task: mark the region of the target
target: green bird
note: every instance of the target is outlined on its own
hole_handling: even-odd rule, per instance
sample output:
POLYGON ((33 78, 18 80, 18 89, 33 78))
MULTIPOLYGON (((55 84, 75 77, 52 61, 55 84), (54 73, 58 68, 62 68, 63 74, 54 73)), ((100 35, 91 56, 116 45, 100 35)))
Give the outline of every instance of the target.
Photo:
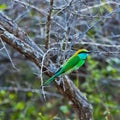
POLYGON ((76 70, 82 66, 85 62, 85 60, 86 60, 89 53, 91 53, 87 50, 85 49, 81 49, 79 50, 72 56, 66 61, 67 62, 63 64, 62 67, 60 67, 56 73, 44 83, 43 82, 43 86, 49 85, 51 82, 55 80, 55 78, 56 78, 61 75, 67 73, 72 72, 70 71, 76 70))

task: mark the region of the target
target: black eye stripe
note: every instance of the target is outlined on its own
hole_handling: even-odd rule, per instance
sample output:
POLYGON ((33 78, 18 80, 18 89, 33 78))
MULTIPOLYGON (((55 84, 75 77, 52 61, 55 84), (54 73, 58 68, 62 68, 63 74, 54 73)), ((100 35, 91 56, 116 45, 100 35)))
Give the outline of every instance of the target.
POLYGON ((88 52, 83 52, 85 51, 81 52, 78 54, 83 53, 90 53, 88 52))

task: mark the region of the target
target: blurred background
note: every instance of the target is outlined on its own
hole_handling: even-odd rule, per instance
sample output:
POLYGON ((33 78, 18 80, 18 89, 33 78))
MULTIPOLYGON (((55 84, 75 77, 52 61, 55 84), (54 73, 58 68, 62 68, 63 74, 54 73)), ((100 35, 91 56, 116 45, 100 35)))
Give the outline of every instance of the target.
MULTIPOLYGON (((0 0, 0 11, 7 16, 13 20, 22 30, 26 32, 31 39, 44 51, 47 46, 46 41, 49 36, 49 53, 47 53, 44 59, 44 64, 50 71, 55 72, 60 66, 62 64, 77 50, 81 48, 85 48, 93 52, 88 58, 84 66, 81 67, 78 71, 74 71, 70 74, 68 76, 86 97, 93 107, 93 115, 95 120, 120 120, 120 1, 118 0, 53 0, 53 4, 51 4, 51 0, 0 0), (48 19, 50 15, 51 19, 48 19)), ((46 93, 46 102, 40 91, 41 80, 40 77, 40 69, 37 68, 37 66, 28 60, 22 55, 16 51, 8 45, 0 41, 0 120, 45 120, 78 120, 78 119, 71 105, 71 102, 64 98, 58 91, 53 83, 51 87, 47 87, 44 92, 46 93)), ((46 74, 47 71, 42 71, 43 80, 47 80, 49 78, 46 74)))

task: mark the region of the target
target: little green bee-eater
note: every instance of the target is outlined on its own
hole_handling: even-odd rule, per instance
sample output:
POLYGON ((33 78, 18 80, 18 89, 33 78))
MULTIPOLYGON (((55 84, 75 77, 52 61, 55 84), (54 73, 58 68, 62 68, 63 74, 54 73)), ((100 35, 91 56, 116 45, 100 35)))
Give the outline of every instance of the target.
POLYGON ((68 61, 61 66, 63 67, 59 67, 61 68, 50 78, 44 83, 43 82, 43 86, 49 85, 51 82, 55 80, 55 78, 65 73, 68 73, 74 70, 76 70, 84 64, 86 59, 87 59, 87 57, 90 52, 88 50, 84 49, 81 49, 79 50, 71 57, 67 60, 68 61))

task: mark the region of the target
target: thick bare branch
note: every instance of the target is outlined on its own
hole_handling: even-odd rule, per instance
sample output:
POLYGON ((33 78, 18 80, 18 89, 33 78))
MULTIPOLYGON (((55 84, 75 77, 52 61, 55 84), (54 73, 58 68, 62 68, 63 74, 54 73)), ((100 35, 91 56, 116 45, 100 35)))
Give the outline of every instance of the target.
POLYGON ((40 52, 39 53, 41 54, 41 57, 43 55, 43 51, 33 42, 23 30, 20 30, 22 29, 18 27, 16 23, 2 13, 0 11, 0 25, 4 27, 2 28, 4 28, 10 33, 14 34, 14 36, 19 38, 23 41, 27 43, 35 49, 38 49, 36 50, 40 52))
MULTIPOLYGON (((31 40, 29 39, 27 39, 28 41, 25 40, 27 35, 25 34, 27 33, 23 33, 21 29, 16 25, 16 26, 14 26, 15 24, 9 18, 4 15, 0 14, 0 36, 2 40, 18 51, 28 58, 30 60, 36 64, 40 69, 41 65, 41 57, 42 59, 41 52, 39 50, 38 46, 33 42, 31 43, 31 40), (26 37, 21 37, 21 34, 23 35, 26 37), (36 47, 33 46, 33 45, 30 44, 32 44, 36 45, 36 47), (22 33, 20 34, 18 33, 22 33), (37 49, 34 48, 36 48, 37 47, 37 49)), ((78 115, 80 120, 92 120, 92 108, 90 103, 84 98, 82 94, 74 85, 72 81, 68 80, 68 78, 65 78, 64 81, 64 85, 60 84, 61 85, 56 85, 58 89, 61 93, 63 95, 71 101, 78 115)), ((51 72, 47 72, 47 73, 50 77, 52 74, 51 72)), ((44 69, 46 69, 45 66, 44 69)))
POLYGON ((14 48, 18 51, 23 54, 29 59, 35 63, 36 65, 40 67, 40 63, 39 63, 41 56, 39 52, 37 51, 32 47, 31 46, 20 39, 16 37, 12 34, 7 31, 1 26, 0 27, 0 36, 2 40, 14 48))
POLYGON ((68 79, 70 78, 65 77, 64 79, 64 83, 56 86, 58 87, 58 88, 61 93, 65 96, 67 96, 68 99, 72 101, 73 104, 72 104, 78 115, 80 120, 92 120, 92 107, 91 105, 87 100, 82 94, 76 87, 71 80, 68 79))

